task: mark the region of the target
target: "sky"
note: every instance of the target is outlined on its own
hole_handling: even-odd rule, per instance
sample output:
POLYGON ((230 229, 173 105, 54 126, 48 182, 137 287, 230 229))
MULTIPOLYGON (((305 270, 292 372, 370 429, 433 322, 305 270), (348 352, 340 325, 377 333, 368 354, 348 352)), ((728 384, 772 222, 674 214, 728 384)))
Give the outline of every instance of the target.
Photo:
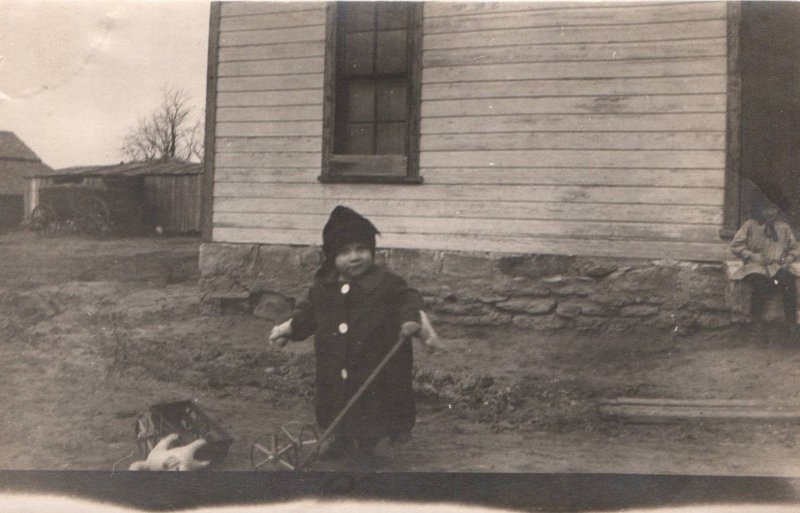
POLYGON ((205 103, 207 49, 210 1, 198 0, 0 0, 0 130, 13 131, 48 165, 55 169, 73 166, 117 163, 124 158, 120 150, 125 135, 138 120, 158 108, 164 87, 182 88, 186 91, 198 120, 202 116, 205 103))

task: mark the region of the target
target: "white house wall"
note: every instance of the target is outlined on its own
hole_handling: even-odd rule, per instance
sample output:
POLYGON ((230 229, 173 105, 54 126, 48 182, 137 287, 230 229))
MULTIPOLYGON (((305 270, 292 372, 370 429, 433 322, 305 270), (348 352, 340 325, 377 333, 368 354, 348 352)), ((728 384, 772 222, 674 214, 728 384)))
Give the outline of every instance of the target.
POLYGON ((322 184, 317 181, 321 163, 325 22, 325 3, 224 3, 221 9, 215 153, 213 241, 285 244, 319 244, 322 224, 335 204, 346 204, 370 217, 383 234, 378 244, 384 247, 692 259, 719 259, 725 250, 718 233, 722 223, 726 124, 726 3, 673 3, 427 3, 424 15, 420 172, 424 185, 322 184))

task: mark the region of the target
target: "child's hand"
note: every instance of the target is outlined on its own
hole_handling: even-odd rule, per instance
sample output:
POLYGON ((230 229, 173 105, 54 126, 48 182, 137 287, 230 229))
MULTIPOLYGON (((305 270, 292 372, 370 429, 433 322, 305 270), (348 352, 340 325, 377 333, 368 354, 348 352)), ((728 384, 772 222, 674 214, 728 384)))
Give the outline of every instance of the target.
POLYGON ((764 265, 766 263, 764 258, 761 254, 757 253, 750 253, 748 256, 748 260, 749 260, 754 263, 764 265))
POLYGON ((292 333, 291 319, 281 324, 274 326, 271 331, 269 337, 269 341, 270 345, 277 343, 279 347, 283 347, 287 344, 292 333))
POLYGON ((409 339, 413 337, 419 333, 421 329, 421 325, 419 323, 411 321, 407 321, 401 325, 401 329, 400 332, 402 337, 409 339))

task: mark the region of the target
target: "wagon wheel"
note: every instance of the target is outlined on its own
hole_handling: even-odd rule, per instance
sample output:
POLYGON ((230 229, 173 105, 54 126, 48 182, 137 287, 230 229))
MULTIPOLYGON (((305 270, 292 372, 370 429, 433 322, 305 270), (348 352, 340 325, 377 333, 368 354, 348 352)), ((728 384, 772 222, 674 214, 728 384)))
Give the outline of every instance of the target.
POLYGON ((50 206, 46 204, 40 204, 35 207, 31 213, 30 228, 33 231, 40 234, 53 232, 57 228, 58 217, 54 209, 50 206))
POLYGON ((76 221, 78 231, 95 236, 101 236, 106 234, 111 231, 110 214, 108 206, 105 201, 97 197, 89 197, 86 201, 78 213, 76 221))
POLYGON ((252 468, 256 470, 269 463, 282 466, 290 470, 299 470, 299 466, 304 460, 310 451, 315 451, 318 443, 318 435, 316 429, 313 425, 296 422, 291 422, 281 427, 280 432, 256 439, 251 448, 251 460, 252 468))

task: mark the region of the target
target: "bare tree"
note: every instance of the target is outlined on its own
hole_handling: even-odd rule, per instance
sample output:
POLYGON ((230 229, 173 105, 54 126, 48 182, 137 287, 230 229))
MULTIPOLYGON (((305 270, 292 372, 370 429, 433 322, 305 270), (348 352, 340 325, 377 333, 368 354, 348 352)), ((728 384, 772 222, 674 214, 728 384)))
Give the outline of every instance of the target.
POLYGON ((188 94, 182 88, 166 87, 162 89, 162 102, 160 107, 147 116, 140 119, 125 137, 120 151, 127 159, 137 161, 162 159, 199 160, 203 158, 203 141, 204 137, 203 124, 200 118, 192 125, 192 114, 194 109, 190 103, 188 94))

